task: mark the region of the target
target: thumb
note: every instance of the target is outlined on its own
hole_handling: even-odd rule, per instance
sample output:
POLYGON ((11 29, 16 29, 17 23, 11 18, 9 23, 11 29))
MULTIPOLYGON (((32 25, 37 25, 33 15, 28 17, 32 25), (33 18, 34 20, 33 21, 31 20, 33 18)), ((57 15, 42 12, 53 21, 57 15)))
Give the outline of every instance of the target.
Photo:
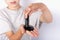
POLYGON ((25 32, 24 25, 21 25, 20 29, 23 35, 25 32))
POLYGON ((26 8, 25 11, 24 15, 25 13, 25 18, 27 18, 31 11, 31 9, 30 8, 26 8))

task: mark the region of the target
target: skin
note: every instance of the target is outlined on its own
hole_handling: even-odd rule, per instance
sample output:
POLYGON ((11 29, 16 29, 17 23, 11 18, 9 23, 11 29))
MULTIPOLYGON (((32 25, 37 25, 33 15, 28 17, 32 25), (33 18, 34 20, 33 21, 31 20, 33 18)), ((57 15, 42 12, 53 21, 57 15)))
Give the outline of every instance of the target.
MULTIPOLYGON (((32 14, 30 13, 37 11, 37 9, 40 9, 42 11, 42 15, 40 17, 40 21, 43 22, 49 23, 52 22, 52 17, 51 13, 48 8, 47 8, 45 4, 41 3, 32 3, 32 4, 27 7, 29 8, 26 8, 25 12, 24 10, 25 18, 26 18, 28 14, 32 14)), ((5 33, 9 38, 11 40, 20 40, 22 37, 24 33, 26 33, 34 37, 37 37, 38 35, 38 33, 37 28, 34 28, 34 30, 30 32, 25 30, 24 30, 23 26, 25 25, 20 25, 20 27, 16 33, 14 33, 11 31, 5 33)), ((7 2, 8 7, 6 8, 13 10, 17 10, 22 7, 21 6, 20 4, 19 6, 19 1, 21 0, 5 0, 6 4, 7 2), (14 2, 15 1, 17 3, 12 4, 9 2, 14 2)))
POLYGON ((24 11, 25 16, 27 19, 27 15, 30 15, 34 12, 40 10, 42 11, 42 13, 40 17, 40 21, 43 23, 43 22, 47 23, 51 23, 53 19, 50 11, 45 4, 41 3, 33 3, 29 5, 24 11))
POLYGON ((42 13, 40 17, 40 21, 43 22, 47 23, 51 23, 53 18, 52 17, 50 10, 49 10, 45 4, 41 3, 33 3, 31 4, 26 8, 24 12, 25 12, 25 15, 27 17, 26 15, 30 15, 34 12, 40 10, 42 11, 42 13), (29 14, 28 12, 29 10, 29 14))
MULTIPOLYGON (((26 33, 30 35, 30 36, 37 37, 38 35, 38 33, 37 28, 34 28, 34 30, 30 32, 31 31, 27 31, 22 27, 25 25, 21 24, 20 27, 16 33, 15 33, 11 31, 9 31, 5 33, 9 39, 10 40, 21 40, 22 37, 24 33, 26 33)), ((8 6, 7 8, 11 10, 17 10, 22 7, 21 6, 20 4, 19 6, 19 1, 21 0, 5 0, 5 1, 8 6), (12 3, 11 4, 11 2, 12 2, 12 3)))

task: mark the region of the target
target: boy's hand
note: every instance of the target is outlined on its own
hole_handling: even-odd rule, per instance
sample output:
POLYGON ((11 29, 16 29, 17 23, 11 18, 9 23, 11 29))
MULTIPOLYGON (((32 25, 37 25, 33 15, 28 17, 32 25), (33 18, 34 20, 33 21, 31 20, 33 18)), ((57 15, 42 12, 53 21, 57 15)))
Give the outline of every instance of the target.
POLYGON ((39 10, 37 9, 39 9, 42 7, 42 3, 33 3, 29 5, 24 11, 25 17, 28 17, 25 15, 30 15, 34 12, 39 10))
POLYGON ((22 34, 27 33, 29 35, 33 37, 37 37, 39 34, 37 28, 33 28, 35 29, 32 31, 28 31, 24 29, 24 25, 21 25, 20 30, 22 34))
POLYGON ((31 36, 34 37, 38 37, 39 34, 37 28, 33 28, 35 29, 32 31, 27 31, 26 29, 26 33, 31 36))

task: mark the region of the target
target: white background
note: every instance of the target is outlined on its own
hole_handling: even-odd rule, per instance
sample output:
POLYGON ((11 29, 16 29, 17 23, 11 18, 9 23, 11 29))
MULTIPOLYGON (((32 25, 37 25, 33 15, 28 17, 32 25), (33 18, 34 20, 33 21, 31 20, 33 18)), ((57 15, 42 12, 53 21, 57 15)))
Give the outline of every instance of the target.
MULTIPOLYGON (((46 5, 48 5, 46 6, 50 9, 52 16, 53 14, 53 22, 49 24, 44 23, 44 25, 43 23, 40 29, 40 36, 41 40, 60 40, 60 1, 58 0, 21 0, 21 4, 25 7, 29 4, 35 2, 41 2, 45 4, 46 5)), ((0 0, 0 9, 4 8, 5 6, 6 8, 6 3, 5 5, 4 0, 0 0)))

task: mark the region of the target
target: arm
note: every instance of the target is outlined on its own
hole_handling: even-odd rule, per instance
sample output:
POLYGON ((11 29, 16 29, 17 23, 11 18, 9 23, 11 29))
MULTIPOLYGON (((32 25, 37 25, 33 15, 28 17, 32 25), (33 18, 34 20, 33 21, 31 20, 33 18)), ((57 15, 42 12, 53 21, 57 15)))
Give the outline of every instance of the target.
POLYGON ((14 33, 11 31, 10 31, 6 33, 4 33, 8 36, 9 40, 20 40, 22 37, 24 33, 21 33, 25 30, 21 27, 16 33, 14 33))
POLYGON ((42 14, 40 18, 40 21, 43 22, 49 23, 52 22, 52 16, 50 11, 45 4, 41 3, 33 3, 29 5, 27 9, 28 12, 28 9, 31 13, 28 14, 30 14, 33 12, 38 11, 38 9, 42 11, 42 14))
MULTIPOLYGON (((6 33, 4 33, 8 36, 9 40, 21 40, 22 37, 25 32, 24 28, 23 27, 22 25, 19 30, 14 34, 12 31, 6 33)), ((27 31, 26 29, 26 33, 31 36, 33 37, 37 37, 39 34, 37 28, 33 28, 35 29, 32 31, 27 31)))
POLYGON ((40 18, 41 21, 44 22, 48 23, 52 22, 52 17, 51 13, 45 4, 41 3, 39 8, 41 9, 42 13, 41 17, 40 18))

